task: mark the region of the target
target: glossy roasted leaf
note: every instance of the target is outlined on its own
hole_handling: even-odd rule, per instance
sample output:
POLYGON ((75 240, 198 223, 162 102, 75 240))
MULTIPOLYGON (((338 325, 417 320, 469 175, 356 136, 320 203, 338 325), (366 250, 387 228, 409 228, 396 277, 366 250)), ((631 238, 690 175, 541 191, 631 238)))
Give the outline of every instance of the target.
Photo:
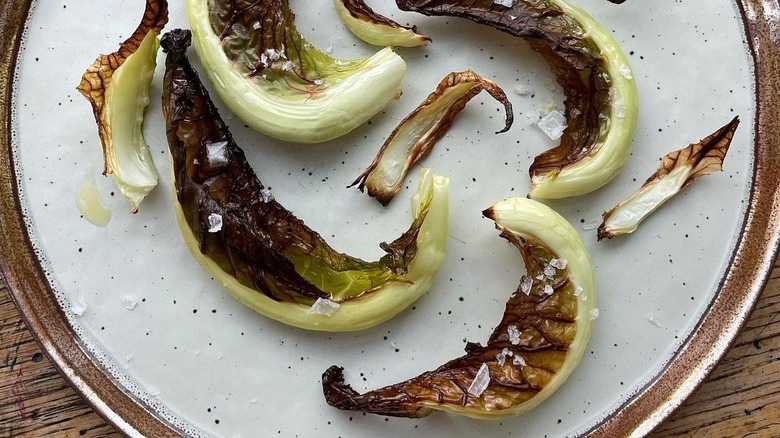
POLYGON ((400 281, 417 252, 417 237, 427 212, 427 203, 408 231, 391 243, 381 245, 388 254, 375 262, 367 262, 335 251, 317 234, 275 200, 270 191, 259 180, 222 120, 186 56, 186 50, 190 43, 190 31, 176 30, 163 36, 163 47, 168 53, 163 98, 163 106, 173 167, 177 200, 189 227, 199 243, 201 252, 242 283, 275 300, 310 304, 320 297, 339 302, 352 299, 375 290, 388 282, 400 281))
POLYGON ((318 143, 334 139, 356 128, 400 95, 400 84, 406 72, 406 63, 388 47, 368 58, 351 60, 336 59, 311 44, 297 30, 293 14, 287 0, 187 0, 188 17, 199 56, 215 88, 226 105, 240 118, 252 128, 279 139, 304 143, 318 143))
POLYGON ((416 26, 406 27, 376 12, 362 0, 333 0, 343 22, 358 37, 371 44, 383 46, 413 47, 423 45, 432 40, 429 36, 417 34, 416 26))
MULTIPOLYGON (((579 361, 590 331, 591 318, 589 312, 593 302, 592 270, 587 253, 572 227, 567 222, 561 234, 562 244, 578 250, 566 250, 572 259, 567 261, 534 236, 502 227, 501 222, 523 221, 527 218, 514 212, 507 215, 505 206, 484 211, 485 215, 495 220, 502 236, 519 250, 524 261, 527 274, 508 301, 501 322, 497 325, 485 346, 474 343, 466 344, 466 354, 433 370, 403 382, 360 394, 344 381, 343 368, 332 366, 324 373, 322 382, 326 401, 336 408, 384 415, 416 418, 426 416, 438 409, 477 418, 499 418, 524 412, 542 401, 564 381, 579 361), (581 276, 574 281, 570 270, 576 268, 581 276), (477 378, 482 368, 482 377, 488 377, 487 381, 477 378)), ((546 211, 538 217, 538 227, 550 226, 556 234, 563 219, 548 213, 552 210, 536 205, 537 211, 546 211)), ((535 201, 521 200, 519 205, 526 205, 535 201)))
POLYGON ((565 94, 565 112, 566 126, 559 145, 537 156, 529 169, 534 186, 530 196, 550 198, 573 196, 589 192, 607 183, 616 174, 627 158, 636 121, 636 93, 628 63, 613 38, 583 11, 565 0, 515 0, 510 7, 491 0, 395 0, 401 9, 419 12, 428 15, 461 17, 525 39, 533 50, 541 54, 549 64, 565 94), (604 162, 604 167, 611 167, 608 172, 592 172, 588 169, 575 171, 591 180, 586 184, 581 181, 543 189, 536 187, 556 180, 562 172, 573 171, 576 166, 602 151, 615 157, 604 162))
POLYGON ((470 100, 484 90, 503 105, 506 113, 505 127, 499 133, 507 131, 513 123, 513 113, 512 106, 502 89, 497 84, 469 70, 462 72, 453 72, 446 76, 432 93, 394 129, 381 148, 373 161, 350 187, 357 185, 361 191, 367 188, 369 196, 376 198, 382 205, 387 205, 400 190, 406 176, 414 165, 429 155, 437 141, 443 137, 452 125, 456 117, 465 107, 470 100))
POLYGON ((716 171, 721 171, 723 162, 728 151, 739 123, 739 118, 735 117, 732 121, 701 141, 670 153, 663 157, 661 165, 655 173, 649 177, 639 189, 627 199, 603 214, 603 221, 598 230, 598 239, 610 239, 618 235, 629 234, 636 230, 640 223, 669 199, 700 177, 716 171))

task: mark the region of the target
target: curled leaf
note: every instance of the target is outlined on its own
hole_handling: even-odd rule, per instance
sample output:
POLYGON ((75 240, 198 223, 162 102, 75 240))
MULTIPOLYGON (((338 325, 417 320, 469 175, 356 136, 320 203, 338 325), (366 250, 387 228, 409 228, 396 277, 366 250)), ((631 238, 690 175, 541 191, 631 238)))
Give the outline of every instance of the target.
POLYGON ((369 262, 335 251, 323 238, 282 206, 261 182, 246 159, 243 151, 235 142, 186 56, 190 40, 190 31, 176 29, 165 35, 161 43, 167 53, 163 103, 176 192, 176 212, 182 234, 192 254, 220 285, 246 305, 271 318, 299 327, 315 330, 342 331, 357 330, 383 322, 407 307, 426 291, 443 260, 447 237, 447 180, 428 171, 421 172, 420 189, 412 199, 413 222, 409 229, 393 242, 380 245, 387 254, 377 261, 369 262), (322 310, 322 299, 339 305, 331 316, 322 310))
POLYGON ((100 55, 84 74, 77 90, 91 102, 102 145, 104 159, 103 174, 112 176, 120 191, 130 203, 133 212, 137 212, 139 204, 157 184, 157 173, 142 133, 143 117, 149 101, 149 92, 156 64, 156 56, 159 45, 157 36, 168 21, 168 6, 166 0, 147 0, 143 19, 131 36, 121 44, 117 51, 108 55, 100 55))
POLYGON ((336 408, 391 416, 419 418, 440 410, 483 419, 496 419, 523 413, 542 402, 564 382, 580 361, 590 335, 595 298, 592 268, 587 250, 572 226, 550 208, 533 200, 514 198, 500 202, 483 213, 494 221, 502 236, 519 250, 525 263, 527 275, 509 299, 502 319, 493 332, 485 346, 475 343, 466 344, 466 354, 439 367, 403 382, 360 394, 344 381, 343 368, 332 366, 323 375, 323 388, 326 402, 336 408))
POLYGON ((342 21, 352 33, 367 43, 379 46, 412 47, 424 45, 432 40, 429 36, 417 34, 416 26, 406 27, 374 11, 362 0, 333 0, 339 16, 342 21))
POLYGON ((513 123, 513 115, 512 106, 502 89, 497 84, 469 70, 462 72, 453 72, 446 76, 432 93, 394 129, 379 151, 372 163, 349 187, 357 185, 361 191, 367 188, 369 196, 376 198, 382 205, 387 205, 400 190, 407 173, 417 163, 429 155, 437 141, 442 137, 452 125, 456 117, 471 99, 484 90, 503 105, 506 112, 505 126, 499 133, 507 131, 513 123))
POLYGON ((564 198, 588 193, 605 185, 620 171, 630 154, 632 140, 637 120, 637 94, 632 71, 624 54, 611 34, 586 12, 567 0, 514 0, 510 2, 499 2, 491 0, 395 0, 401 9, 419 12, 426 15, 462 17, 524 39, 547 60, 565 94, 565 126, 558 146, 536 157, 530 169, 532 186, 529 196, 537 198, 564 198))
POLYGON ((361 125, 400 95, 400 84, 406 72, 406 63, 388 47, 368 58, 353 60, 336 59, 314 47, 298 32, 287 0, 261 0, 250 2, 235 0, 187 0, 188 16, 198 54, 218 94, 233 113, 254 129, 278 139, 303 143, 321 143, 341 136, 361 125))
POLYGON ((598 230, 598 239, 610 239, 616 236, 631 233, 636 230, 640 223, 668 200, 700 177, 722 169, 722 165, 739 123, 739 118, 735 117, 732 121, 701 141, 666 155, 657 171, 647 179, 643 185, 627 199, 603 214, 603 221, 598 230))

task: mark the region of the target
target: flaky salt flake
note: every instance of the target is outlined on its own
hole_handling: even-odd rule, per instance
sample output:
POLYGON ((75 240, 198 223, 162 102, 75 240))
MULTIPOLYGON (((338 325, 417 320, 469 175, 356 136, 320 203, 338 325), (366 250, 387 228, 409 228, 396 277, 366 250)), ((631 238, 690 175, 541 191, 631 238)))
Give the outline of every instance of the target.
POLYGON ((266 49, 265 53, 269 59, 273 62, 278 61, 281 57, 281 53, 272 48, 268 48, 270 49, 266 49))
POLYGON ((323 84, 324 84, 325 80, 320 78, 318 78, 313 81, 315 85, 319 86, 323 84))
POLYGON ((579 297, 582 293, 584 288, 577 286, 574 291, 573 294, 575 297, 579 297))
POLYGON ((527 276, 523 276, 520 285, 520 290, 526 295, 530 295, 531 290, 533 285, 533 280, 531 277, 527 276))
POLYGON ((333 45, 331 44, 325 49, 325 53, 330 54, 334 53, 333 52, 333 45))
POLYGON ((622 76, 626 79, 631 80, 632 78, 632 72, 629 66, 625 64, 624 64, 620 66, 619 70, 622 76))
POLYGON ((507 357, 511 357, 515 355, 514 354, 509 348, 504 347, 502 350, 502 354, 507 357))
POLYGON ((509 8, 510 8, 513 6, 514 2, 514 0, 494 0, 493 3, 495 4, 509 8))
POLYGON ((567 123, 563 113, 557 110, 552 110, 539 121, 537 125, 550 139, 555 140, 559 139, 567 127, 567 123))
POLYGON ((515 325, 512 325, 508 326, 507 331, 509 338, 511 344, 515 345, 519 345, 520 341, 520 333, 518 329, 515 325))
POLYGON ((590 310, 590 319, 593 320, 597 319, 598 318, 600 313, 598 308, 594 308, 590 310))
POLYGON ((259 21, 255 21, 252 25, 253 29, 257 30, 258 29, 261 27, 261 23, 259 21))
POLYGON ((337 311, 341 304, 327 299, 322 298, 318 298, 312 306, 307 310, 307 314, 312 315, 324 315, 330 317, 337 311))
POLYGON ((582 229, 586 231, 589 231, 597 229, 600 225, 601 224, 601 220, 592 220, 594 221, 586 222, 581 224, 582 229))
POLYGON ((211 213, 208 217, 209 228, 208 231, 210 233, 216 233, 222 230, 223 224, 223 220, 221 215, 216 213, 211 213))
POLYGON ((620 97, 617 90, 615 88, 611 88, 609 92, 609 96, 611 100, 612 112, 613 115, 619 118, 625 118, 627 114, 627 108, 625 102, 620 97))
POLYGON ((286 61, 282 66, 282 71, 290 71, 294 69, 294 64, 290 61, 286 61))
POLYGON ((537 280, 541 280, 539 281, 545 280, 545 277, 544 273, 539 273, 535 278, 537 280))
POLYGON ((663 326, 660 320, 652 313, 648 313, 647 316, 648 321, 654 325, 659 328, 663 328, 663 326))
POLYGON ((549 265, 557 269, 561 269, 562 270, 567 268, 568 262, 566 259, 562 258, 554 258, 552 259, 551 259, 549 265))
POLYGON ((545 295, 549 296, 553 294, 554 292, 554 290, 552 286, 548 284, 547 283, 544 287, 543 291, 545 295))
POLYGON ((519 366, 527 366, 527 364, 523 357, 519 356, 520 355, 515 355, 513 358, 513 364, 519 366))
POLYGON ((486 363, 482 363, 474 379, 468 389, 469 394, 476 397, 480 397, 487 388, 490 382, 490 374, 489 369, 486 363))
POLYGON ((132 310, 136 307, 137 303, 137 301, 133 296, 127 295, 125 295, 121 297, 121 301, 124 306, 127 310, 132 310))
POLYGON ((556 268, 550 265, 546 265, 543 272, 546 278, 554 278, 556 274, 556 268))
POLYGON ((514 88, 514 92, 518 95, 522 96, 526 96, 532 94, 532 90, 531 87, 525 84, 521 84, 514 88))
POLYGON ((261 196, 264 203, 266 203, 270 202, 274 200, 274 197, 270 189, 263 187, 260 191, 261 196))
POLYGON ((71 304, 70 310, 74 315, 78 316, 82 316, 88 306, 84 297, 81 297, 71 304))
POLYGON ((506 360, 506 355, 502 353, 500 353, 496 355, 496 359, 499 364, 499 365, 503 366, 505 364, 506 360))

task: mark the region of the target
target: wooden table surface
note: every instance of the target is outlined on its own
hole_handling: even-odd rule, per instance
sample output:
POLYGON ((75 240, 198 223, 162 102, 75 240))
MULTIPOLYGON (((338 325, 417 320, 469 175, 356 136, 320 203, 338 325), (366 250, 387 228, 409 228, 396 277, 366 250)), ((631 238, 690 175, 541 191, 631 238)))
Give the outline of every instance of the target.
MULTIPOLYGON (((780 437, 780 304, 780 259, 775 264, 770 280, 751 317, 727 355, 704 385, 669 419, 654 432, 653 438, 678 436, 701 437, 780 437)), ((59 374, 32 337, 14 304, 9 293, 0 280, 0 391, 0 437, 116 437, 120 435, 90 408, 59 374)))

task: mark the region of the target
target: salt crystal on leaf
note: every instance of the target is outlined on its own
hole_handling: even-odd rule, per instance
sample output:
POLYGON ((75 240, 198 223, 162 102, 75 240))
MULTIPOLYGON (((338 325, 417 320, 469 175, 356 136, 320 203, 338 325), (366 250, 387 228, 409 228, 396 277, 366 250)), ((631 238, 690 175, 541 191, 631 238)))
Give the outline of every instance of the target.
POLYGON ((550 139, 555 140, 559 139, 567 127, 567 123, 563 113, 557 110, 552 110, 539 121, 537 125, 550 139))
POLYGON ((324 315, 330 317, 337 311, 341 304, 327 299, 322 298, 318 298, 312 306, 307 310, 307 314, 312 315, 324 315))
POLYGON ((597 319, 599 316, 600 311, 596 308, 594 308, 590 310, 590 319, 593 320, 597 319))
POLYGON ((208 217, 209 228, 208 231, 210 233, 216 233, 222 230, 223 224, 222 216, 220 214, 212 213, 208 217))
POLYGON ((137 300, 133 297, 129 295, 125 295, 121 297, 121 301, 126 309, 131 310, 135 308, 137 304, 137 300))
POLYGON ((282 66, 282 71, 289 71, 293 70, 294 66, 294 64, 290 61, 286 61, 282 66))
POLYGON ((325 80, 320 78, 318 79, 316 79, 313 81, 315 85, 319 86, 323 84, 324 84, 325 80))
POLYGON ((546 265, 544 269, 544 273, 545 277, 550 278, 554 278, 556 274, 556 268, 550 265, 546 265))
POLYGON ((260 191, 261 196, 264 203, 272 202, 271 201, 275 199, 269 188, 263 187, 260 191))
POLYGON ((514 90, 515 94, 523 96, 530 95, 532 92, 531 88, 527 85, 523 84, 517 86, 514 90))
POLYGON ((510 349, 505 347, 502 351, 502 354, 507 357, 511 357, 515 355, 514 354, 510 349))
POLYGON ((84 297, 80 297, 76 302, 71 304, 70 309, 70 310, 74 315, 79 316, 83 315, 83 314, 88 306, 84 297))
POLYGON ((523 276, 520 286, 520 290, 526 295, 530 295, 531 290, 533 285, 533 280, 531 277, 527 276, 523 276))
POLYGON ((631 70, 629 66, 625 64, 624 64, 622 65, 621 65, 619 70, 622 76, 627 79, 630 80, 632 79, 632 74, 631 70))
POLYGON ((493 3, 499 5, 506 7, 512 7, 514 3, 514 0, 494 0, 493 3))
POLYGON ((523 357, 516 355, 513 358, 513 363, 514 365, 523 366, 527 366, 527 364, 523 357))
POLYGON ((253 29, 257 30, 258 29, 261 27, 261 23, 259 21, 255 21, 252 25, 253 29))
POLYGON ((496 359, 499 364, 499 365, 503 366, 505 363, 506 359, 506 355, 505 355, 502 353, 496 355, 496 359))
POLYGON ((490 382, 490 374, 489 369, 486 363, 482 363, 474 379, 468 389, 468 393, 473 396, 478 397, 486 390, 490 382))
POLYGON ((574 293, 573 293, 575 297, 579 297, 582 293, 583 291, 582 287, 577 286, 574 291, 574 293))
POLYGON ((554 292, 554 290, 552 286, 548 284, 546 284, 543 291, 545 295, 552 295, 554 292))
POLYGON ((567 267, 568 263, 566 259, 560 258, 554 258, 550 260, 550 266, 551 266, 557 269, 564 269, 567 267))
POLYGON ((518 329, 515 325, 512 325, 508 326, 507 331, 509 338, 510 342, 514 345, 519 345, 520 341, 520 333, 518 329))

